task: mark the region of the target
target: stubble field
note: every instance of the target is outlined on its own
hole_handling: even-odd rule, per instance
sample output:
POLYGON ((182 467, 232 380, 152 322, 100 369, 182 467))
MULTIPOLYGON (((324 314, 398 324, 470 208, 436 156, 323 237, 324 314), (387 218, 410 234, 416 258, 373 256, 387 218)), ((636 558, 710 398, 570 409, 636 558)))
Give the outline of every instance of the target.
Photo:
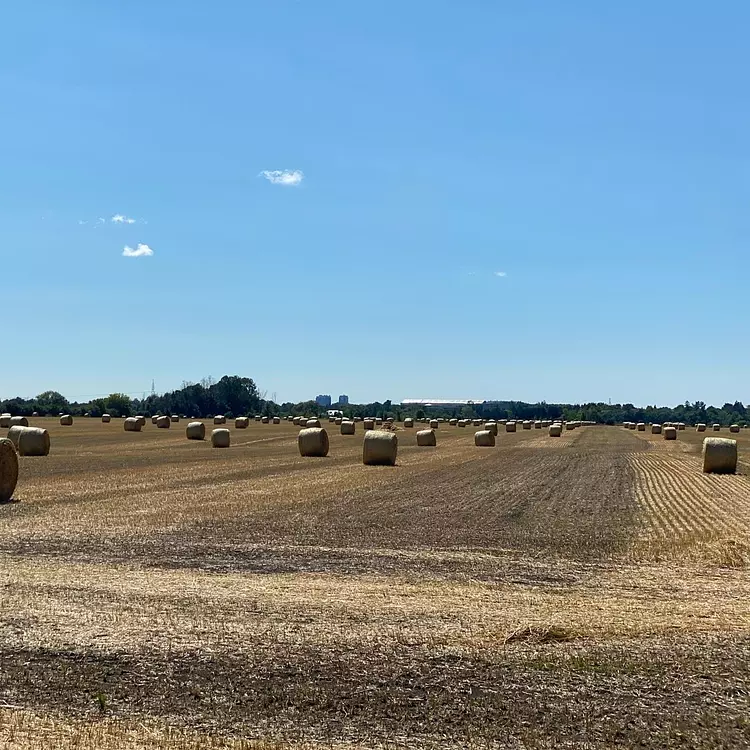
POLYGON ((142 433, 124 433, 121 421, 79 420, 70 428, 51 420, 32 420, 52 433, 52 454, 45 458, 22 458, 16 501, 0 507, 0 744, 20 750, 35 748, 518 747, 747 747, 750 733, 750 437, 739 434, 741 469, 736 477, 701 474, 700 435, 684 430, 676 443, 617 427, 584 427, 552 440, 541 430, 501 433, 495 449, 475 449, 472 428, 440 427, 437 449, 416 448, 414 430, 400 430, 398 467, 366 467, 361 464, 362 429, 349 438, 330 425, 331 453, 326 459, 301 459, 296 450, 296 427, 252 424, 248 430, 233 430, 231 450, 185 440, 185 420, 165 431, 148 424, 142 433))

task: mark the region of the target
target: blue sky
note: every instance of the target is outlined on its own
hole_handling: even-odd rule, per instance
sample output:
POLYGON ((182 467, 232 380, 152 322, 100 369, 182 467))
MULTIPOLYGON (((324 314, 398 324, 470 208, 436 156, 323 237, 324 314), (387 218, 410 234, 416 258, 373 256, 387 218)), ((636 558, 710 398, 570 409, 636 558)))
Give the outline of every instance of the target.
POLYGON ((0 396, 30 396, 52 387, 73 398, 118 391, 167 390, 207 375, 243 374, 282 401, 346 392, 355 401, 413 398, 487 398, 559 401, 604 400, 655 403, 750 401, 746 375, 750 364, 745 296, 750 268, 750 98, 748 92, 750 4, 742 2, 631 1, 449 2, 153 1, 40 1, 4 7, 0 30, 2 282, 5 318, 0 396))

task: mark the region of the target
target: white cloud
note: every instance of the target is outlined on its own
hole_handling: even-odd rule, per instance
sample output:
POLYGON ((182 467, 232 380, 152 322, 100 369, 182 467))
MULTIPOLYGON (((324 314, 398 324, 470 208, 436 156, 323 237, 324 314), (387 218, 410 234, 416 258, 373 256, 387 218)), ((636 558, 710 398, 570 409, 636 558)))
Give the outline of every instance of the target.
POLYGON ((153 251, 147 244, 139 243, 135 249, 129 246, 125 245, 122 255, 125 257, 149 257, 154 255, 153 251))
POLYGON ((97 222, 98 220, 98 223, 102 224, 106 223, 106 219, 102 217, 98 217, 97 222))
POLYGON ((111 221, 114 223, 127 224, 134 224, 136 220, 121 214, 116 214, 111 217, 111 221))
POLYGON ((285 186, 297 186, 304 180, 304 173, 300 170, 266 170, 258 174, 273 184, 285 186))
POLYGON ((507 273, 503 271, 497 271, 493 274, 497 277, 501 277, 502 278, 507 277, 507 273))

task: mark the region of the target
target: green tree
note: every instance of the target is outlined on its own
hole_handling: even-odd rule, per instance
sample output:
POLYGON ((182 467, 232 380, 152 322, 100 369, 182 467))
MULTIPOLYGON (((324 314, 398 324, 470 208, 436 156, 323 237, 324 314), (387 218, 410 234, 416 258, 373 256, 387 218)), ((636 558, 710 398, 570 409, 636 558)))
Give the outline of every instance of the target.
POLYGON ((132 415, 132 402, 129 396, 119 393, 109 394, 106 400, 106 406, 107 412, 116 417, 127 417, 132 415))
POLYGON ((38 395, 35 400, 36 404, 36 411, 43 415, 56 415, 62 412, 68 413, 70 405, 67 399, 58 392, 54 391, 47 391, 38 395))

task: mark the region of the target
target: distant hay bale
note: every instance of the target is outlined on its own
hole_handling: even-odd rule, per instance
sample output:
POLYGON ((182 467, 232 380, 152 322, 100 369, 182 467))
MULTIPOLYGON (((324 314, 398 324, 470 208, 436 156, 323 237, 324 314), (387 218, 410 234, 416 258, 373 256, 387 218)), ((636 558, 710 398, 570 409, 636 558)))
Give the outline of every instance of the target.
POLYGON ((705 432, 707 428, 707 425, 703 423, 698 423, 696 426, 696 431, 699 432, 705 432))
POLYGON ((548 433, 549 437, 561 437, 562 431, 562 425, 559 423, 552 423, 548 428, 548 433))
POLYGON ((226 424, 226 417, 223 415, 219 415, 215 416, 213 421, 214 425, 221 425, 226 424))
POLYGON ((712 426, 713 431, 717 431, 717 432, 721 430, 721 425, 717 423, 714 423, 712 426))
POLYGON ((462 419, 458 421, 458 426, 464 428, 467 426, 468 422, 468 420, 462 419))
POLYGON ((567 422, 566 421, 565 426, 566 431, 571 431, 575 429, 575 423, 573 422, 567 422))
POLYGON ((135 418, 143 428, 146 424, 146 419, 144 416, 138 415, 135 418))
POLYGON ((261 419, 261 423, 264 424, 269 424, 269 417, 267 416, 263 416, 261 419))
POLYGON ((300 426, 300 419, 298 416, 294 416, 296 417, 293 417, 292 422, 294 426, 300 426))
MULTIPOLYGON (((404 419, 404 427, 407 428, 413 428, 414 426, 414 420, 411 418, 408 418, 404 419)), ((366 426, 365 429, 369 429, 366 426)))
POLYGON ((274 416, 272 421, 274 425, 277 425, 281 423, 281 421, 280 417, 276 416, 274 416))
POLYGON ((249 417, 237 417, 235 420, 235 429, 247 429, 249 425, 249 417))
POLYGON ((44 429, 32 427, 14 426, 8 431, 8 438, 14 445, 20 456, 48 456, 50 449, 50 437, 48 431, 44 429))
POLYGON ((731 424, 729 429, 731 433, 739 433, 740 429, 739 425, 735 424, 731 424))
POLYGON ((493 422, 488 422, 484 424, 484 431, 490 431, 496 438, 498 435, 498 427, 497 423, 493 422))
POLYGON ((11 425, 10 426, 11 415, 7 413, 0 414, 0 429, 8 429, 11 425))
POLYGON ((421 430, 416 433, 417 446, 422 447, 432 447, 436 446, 436 436, 434 430, 429 429, 427 430, 421 430))
POLYGON ((505 425, 505 429, 506 433, 515 433, 516 431, 516 422, 514 421, 508 421, 505 425))
POLYGON ((365 431, 370 430, 374 430, 375 428, 375 420, 373 419, 365 419, 363 423, 363 426, 365 431))
POLYGON ((528 430, 532 429, 533 424, 530 420, 527 420, 523 421, 522 426, 523 430, 528 430))
POLYGON ((226 427, 212 430, 211 443, 213 448, 230 448, 231 438, 230 431, 226 427))
POLYGON ((298 448, 301 456, 306 457, 326 457, 329 452, 329 439, 326 429, 319 427, 311 427, 300 430, 298 437, 298 448))
POLYGON ((170 420, 169 416, 163 415, 165 416, 158 416, 156 424, 157 428, 165 429, 169 429, 171 424, 171 420, 170 420))
POLYGON ((66 415, 60 416, 60 425, 63 426, 71 426, 73 423, 73 419, 71 415, 66 415))
POLYGON ((376 426, 380 426, 383 424, 383 420, 379 418, 376 418, 375 423, 376 421, 376 426))
POLYGON ((732 439, 707 437, 703 440, 703 473, 735 473, 737 465, 737 441, 732 439))
POLYGON ((102 423, 110 423, 111 421, 111 415, 107 414, 103 414, 101 418, 102 423))
POLYGON ((432 419, 434 420, 430 420, 429 427, 434 430, 439 428, 439 424, 438 420, 432 419))
POLYGON ((141 422, 137 418, 133 417, 129 417, 124 420, 124 430, 127 431, 140 432, 142 427, 141 422))
POLYGON ((180 416, 178 415, 172 415, 171 418, 171 422, 174 423, 179 423, 180 421, 180 416))
POLYGON ((320 428, 321 424, 320 422, 317 418, 313 418, 306 421, 305 426, 307 428, 320 428))
POLYGON ((636 424, 636 427, 637 431, 645 431, 646 426, 645 423, 641 422, 640 422, 636 424))
POLYGON ((542 427, 542 422, 538 420, 534 422, 534 428, 537 429, 541 429, 542 427))
POLYGON ((28 427, 29 423, 27 418, 22 416, 12 416, 9 421, 8 427, 20 426, 23 427, 28 427))
POLYGON ((674 426, 668 426, 663 429, 663 435, 665 440, 677 440, 677 428, 674 426))
POLYGON ((452 426, 457 426, 458 422, 459 421, 455 418, 453 418, 449 420, 449 425, 452 426))
POLYGON ((366 465, 387 465, 394 466, 396 463, 398 447, 398 439, 395 433, 387 431, 372 430, 365 433, 363 445, 363 463, 366 465))
POLYGON ((340 435, 354 435, 356 431, 356 425, 353 421, 345 420, 341 422, 340 429, 340 435))
POLYGON ((159 415, 155 415, 151 417, 152 426, 153 425, 157 425, 158 423, 159 415))
POLYGON ((662 428, 661 424, 657 424, 655 423, 651 425, 651 434, 661 434, 662 432, 662 428))
POLYGON ((686 424, 681 422, 679 424, 678 422, 677 429, 680 430, 685 430, 686 428, 686 424))
POLYGON ((15 447, 11 441, 7 439, 0 439, 0 502, 4 503, 11 500, 17 484, 19 469, 18 455, 15 447))
POLYGON ((496 443, 495 435, 493 431, 489 430, 481 430, 474 433, 474 437, 475 447, 494 447, 496 443))
POLYGON ((472 425, 475 427, 480 427, 483 423, 481 419, 475 419, 473 420, 472 421, 472 425))
POLYGON ((206 428, 203 422, 196 421, 188 423, 186 430, 186 438, 189 440, 196 440, 201 441, 205 439, 205 434, 206 428))

